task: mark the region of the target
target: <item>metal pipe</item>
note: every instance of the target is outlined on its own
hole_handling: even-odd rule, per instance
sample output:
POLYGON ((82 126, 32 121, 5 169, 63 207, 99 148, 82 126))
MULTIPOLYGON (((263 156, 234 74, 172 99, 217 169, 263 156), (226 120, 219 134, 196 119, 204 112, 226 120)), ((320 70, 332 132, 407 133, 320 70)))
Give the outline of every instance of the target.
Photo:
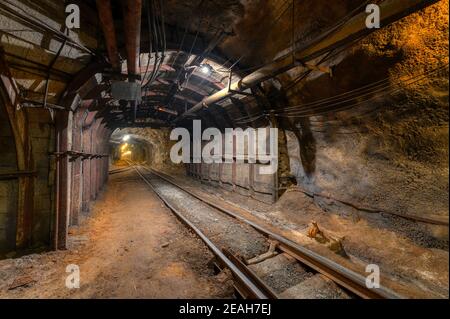
MULTIPOLYGON (((134 82, 138 79, 140 80, 141 78, 139 62, 140 58, 140 44, 141 26, 142 4, 142 0, 122 0, 122 4, 124 15, 124 28, 127 57, 127 64, 129 81, 134 82)), ((130 103, 133 110, 133 122, 136 122, 137 114, 137 101, 131 101, 130 103)))
POLYGON ((127 57, 128 75, 135 79, 139 74, 138 69, 140 73, 139 63, 140 47, 141 24, 142 4, 142 0, 122 0, 122 4, 124 15, 124 28, 126 47, 127 57))
POLYGON ((156 110, 160 112, 167 113, 173 115, 178 116, 178 112, 174 110, 163 107, 157 107, 156 110))
POLYGON ((116 34, 112 12, 111 4, 111 0, 98 0, 96 1, 100 23, 106 41, 106 45, 109 59, 111 64, 115 70, 120 70, 120 62, 117 44, 116 34))
MULTIPOLYGON (((274 61, 250 74, 234 84, 206 98, 176 119, 176 123, 185 117, 191 115, 205 107, 223 100, 234 95, 236 91, 243 91, 289 70, 301 64, 311 60, 327 52, 345 44, 370 34, 379 29, 369 29, 366 25, 367 13, 362 12, 350 19, 334 32, 316 43, 300 49, 294 48, 294 51, 274 61)), ((439 0, 386 0, 379 4, 381 15, 381 24, 383 27, 428 6, 439 0)))

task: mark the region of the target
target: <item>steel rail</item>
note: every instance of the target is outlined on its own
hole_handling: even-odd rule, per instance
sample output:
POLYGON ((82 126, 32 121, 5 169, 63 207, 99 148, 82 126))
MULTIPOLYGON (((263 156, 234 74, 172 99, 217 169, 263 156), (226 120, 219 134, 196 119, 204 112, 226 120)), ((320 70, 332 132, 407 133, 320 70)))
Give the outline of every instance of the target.
POLYGON ((272 299, 279 299, 278 295, 274 292, 272 288, 271 288, 262 280, 242 261, 240 259, 224 248, 223 250, 222 248, 223 253, 244 273, 262 290, 272 299))
POLYGON ((251 278, 247 275, 237 266, 205 235, 192 223, 185 217, 167 200, 164 197, 139 170, 135 165, 133 167, 137 173, 142 179, 165 204, 177 217, 180 220, 192 230, 206 244, 222 265, 228 268, 232 273, 234 277, 239 283, 239 288, 244 288, 248 296, 253 299, 271 299, 272 297, 257 286, 251 278))
POLYGON ((130 167, 121 168, 112 170, 111 170, 107 173, 111 175, 115 174, 129 171, 130 170, 134 168, 130 166, 130 167))
POLYGON ((366 285, 366 278, 359 274, 294 242, 259 225, 201 196, 189 190, 156 171, 147 167, 141 166, 143 168, 194 197, 208 205, 224 213, 249 225, 262 234, 270 238, 279 242, 278 248, 282 251, 290 255, 300 262, 306 265, 325 276, 329 278, 337 284, 345 288, 363 299, 404 299, 404 297, 387 288, 380 286, 380 288, 368 288, 366 285))

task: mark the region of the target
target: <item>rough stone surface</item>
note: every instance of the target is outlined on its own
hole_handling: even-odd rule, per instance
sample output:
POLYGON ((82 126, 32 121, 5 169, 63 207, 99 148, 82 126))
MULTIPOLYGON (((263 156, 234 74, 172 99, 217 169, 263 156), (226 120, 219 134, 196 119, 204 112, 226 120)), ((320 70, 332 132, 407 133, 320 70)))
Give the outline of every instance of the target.
MULTIPOLYGON (((311 193, 324 194, 358 206, 393 212, 401 214, 448 218, 448 72, 445 67, 448 63, 448 0, 440 2, 375 33, 348 51, 335 62, 334 76, 314 74, 289 93, 290 105, 299 105, 338 95, 374 82, 386 79, 391 86, 360 98, 360 105, 347 111, 295 120, 302 133, 299 140, 296 134, 289 134, 288 148, 290 152, 291 170, 300 186, 311 193), (439 72, 430 73, 439 68, 443 68, 439 72)), ((431 237, 444 241, 443 248, 449 231, 438 227, 419 226, 431 237)), ((349 208, 335 206, 330 207, 349 212, 349 208)), ((293 79, 285 77, 283 81, 287 83, 293 79)), ((331 203, 321 202, 326 207, 331 203)))

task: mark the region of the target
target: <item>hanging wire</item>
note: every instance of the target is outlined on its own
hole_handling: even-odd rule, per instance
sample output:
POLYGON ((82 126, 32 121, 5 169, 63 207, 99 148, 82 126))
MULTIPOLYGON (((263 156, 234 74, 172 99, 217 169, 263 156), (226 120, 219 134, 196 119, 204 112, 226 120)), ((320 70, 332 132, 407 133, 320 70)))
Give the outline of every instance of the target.
MULTIPOLYGON (((154 81, 158 75, 162 65, 163 65, 165 59, 165 55, 167 47, 165 26, 163 2, 161 0, 157 3, 159 3, 159 9, 155 1, 150 0, 149 4, 147 7, 147 19, 149 31, 153 36, 155 51, 155 57, 154 66, 151 74, 147 82, 143 86, 144 89, 148 88, 154 81), (158 11, 161 19, 158 18, 158 11)), ((151 51, 149 54, 149 62, 150 60, 151 51)))
POLYGON ((179 47, 177 51, 177 53, 171 64, 172 69, 173 68, 175 63, 179 56, 183 47, 188 31, 188 25, 186 25, 185 30, 183 35, 182 40, 179 47))
MULTIPOLYGON (((149 9, 150 4, 148 0, 144 3, 146 3, 146 9, 147 15, 146 13, 147 18, 148 36, 149 45, 149 49, 147 65, 145 73, 143 77, 143 82, 144 84, 148 73, 152 55, 153 49, 153 43, 151 34, 152 34, 151 24, 150 20, 149 9)), ((145 87, 145 85, 142 86, 145 87)))
POLYGON ((363 88, 357 89, 344 93, 340 95, 336 98, 332 100, 326 100, 305 104, 300 106, 287 108, 287 111, 283 110, 275 113, 280 114, 295 114, 299 112, 304 112, 305 107, 306 105, 306 109, 320 109, 324 107, 330 107, 340 105, 344 103, 350 102, 356 99, 362 99, 368 96, 382 92, 385 93, 387 89, 400 86, 402 84, 407 85, 411 85, 426 78, 428 76, 432 75, 446 67, 447 66, 443 66, 422 74, 418 76, 413 76, 405 80, 400 80, 396 83, 393 84, 389 83, 389 79, 378 81, 373 84, 367 88, 363 88), (362 93, 358 95, 348 97, 349 93, 350 95, 354 92, 362 92, 362 93))
MULTIPOLYGON (((300 114, 300 112, 304 112, 313 110, 318 111, 323 110, 324 106, 327 107, 344 104, 343 103, 357 99, 360 99, 367 95, 367 93, 362 95, 357 95, 346 101, 342 101, 334 104, 319 103, 321 100, 307 104, 292 107, 290 108, 301 108, 301 110, 288 112, 284 112, 284 110, 274 111, 274 114, 278 116, 282 115, 285 116, 287 115, 293 117, 300 114), (305 105, 314 105, 316 106, 308 108, 304 108, 305 105)), ((422 74, 418 76, 414 76, 406 80, 402 80, 397 83, 385 86, 383 89, 374 90, 369 94, 375 94, 381 92, 388 94, 401 90, 401 88, 395 89, 395 88, 390 91, 385 90, 390 87, 396 87, 402 83, 402 82, 406 85, 411 85, 426 78, 426 77, 446 68, 449 65, 447 64, 430 71, 422 74)), ((352 107, 371 100, 378 98, 378 96, 377 96, 361 101, 355 104, 351 104, 352 107)), ((355 92, 360 89, 356 89, 339 95, 337 96, 342 96, 348 93, 355 92)), ((301 114, 301 117, 306 117, 312 116, 318 114, 317 112, 311 115, 305 116, 305 114, 301 114)), ((324 100, 329 100, 330 102, 334 102, 333 97, 324 100)), ((376 82, 377 83, 385 80, 374 82, 373 86, 376 86, 376 82)), ((333 111, 338 110, 338 108, 330 110, 333 111)))

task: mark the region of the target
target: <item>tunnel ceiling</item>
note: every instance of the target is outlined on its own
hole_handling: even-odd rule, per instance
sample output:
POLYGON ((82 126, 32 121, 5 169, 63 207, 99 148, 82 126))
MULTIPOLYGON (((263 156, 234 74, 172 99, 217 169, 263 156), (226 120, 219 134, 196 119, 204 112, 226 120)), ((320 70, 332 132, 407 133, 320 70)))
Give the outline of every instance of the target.
MULTIPOLYGON (((295 41, 296 48, 305 49, 329 30, 345 22, 362 10, 367 1, 359 0, 331 1, 238 0, 205 1, 142 1, 142 12, 138 15, 125 5, 126 1, 111 1, 111 7, 105 6, 109 1, 75 1, 81 8, 81 29, 66 30, 64 26, 65 15, 63 2, 46 0, 41 2, 5 0, 0 5, 3 20, 0 35, 5 58, 19 87, 25 106, 56 108, 78 107, 65 103, 67 97, 78 94, 87 106, 106 122, 110 128, 137 126, 164 127, 187 123, 173 121, 207 97, 237 83, 245 76, 272 61, 286 55, 295 41), (142 83, 142 103, 114 100, 111 94, 111 83, 115 81, 137 81, 142 83), (105 30, 105 19, 111 10, 112 23, 105 30), (138 41, 130 49, 134 31, 138 41), (136 65, 130 66, 135 59, 136 65)), ((267 111, 289 105, 275 105, 270 100, 286 87, 297 87, 299 96, 308 95, 308 91, 302 91, 302 80, 314 78, 330 71, 329 65, 341 63, 343 56, 338 54, 324 63, 324 68, 312 68, 299 61, 298 66, 271 76, 250 89, 246 88, 231 98, 226 98, 201 108, 195 115, 201 117, 207 124, 221 128, 247 125, 260 126, 267 125, 267 111)), ((326 53, 311 57, 312 64, 321 64, 326 53)), ((421 8, 436 1, 417 1, 421 8)))

